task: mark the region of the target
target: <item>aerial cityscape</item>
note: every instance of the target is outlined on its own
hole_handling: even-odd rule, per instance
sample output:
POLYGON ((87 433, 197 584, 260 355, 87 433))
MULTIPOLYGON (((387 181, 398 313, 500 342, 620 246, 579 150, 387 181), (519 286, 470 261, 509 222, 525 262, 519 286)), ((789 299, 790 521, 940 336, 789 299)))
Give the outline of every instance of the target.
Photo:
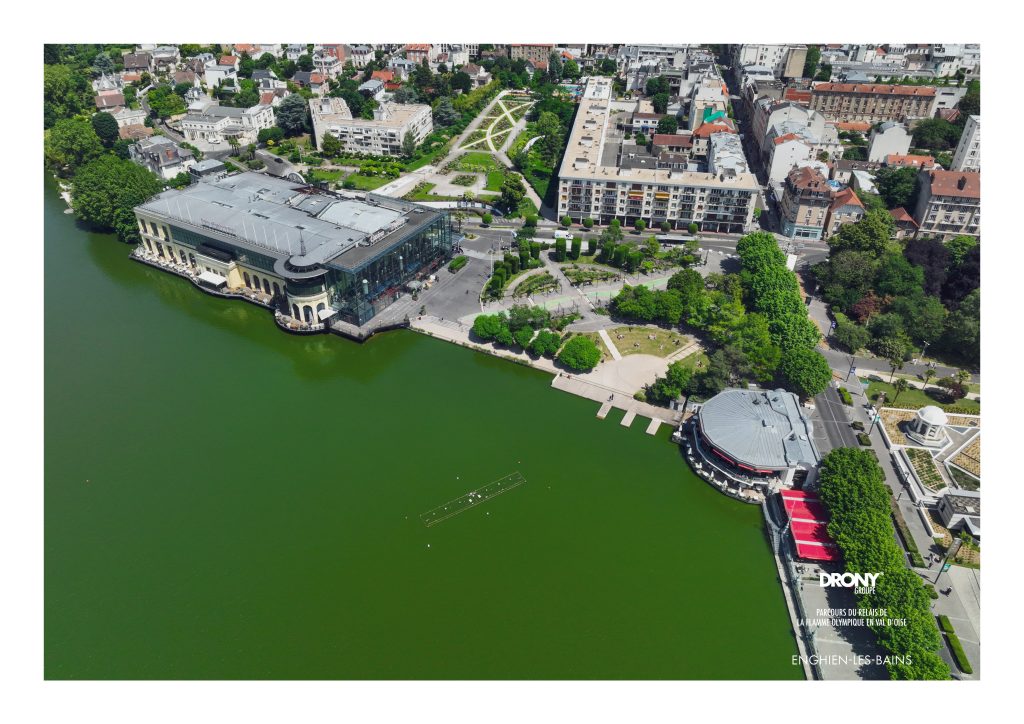
POLYGON ((45 678, 50 679, 980 680, 980 667, 980 177, 980 44, 45 44, 44 57, 45 264, 45 678))

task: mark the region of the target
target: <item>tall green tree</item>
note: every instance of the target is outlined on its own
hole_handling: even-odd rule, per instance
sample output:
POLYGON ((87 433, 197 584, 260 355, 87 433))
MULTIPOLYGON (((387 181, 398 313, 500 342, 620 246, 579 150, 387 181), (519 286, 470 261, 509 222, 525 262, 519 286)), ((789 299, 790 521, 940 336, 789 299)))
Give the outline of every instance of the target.
POLYGON ((308 106, 306 100, 298 94, 290 94, 283 99, 275 111, 276 125, 281 128, 286 136, 295 136, 304 132, 308 124, 308 106))
POLYGON ((65 175, 71 175, 80 167, 101 155, 104 151, 102 142, 90 121, 80 118, 59 120, 47 134, 44 149, 44 157, 51 168, 65 175))
POLYGON ((123 160, 112 154, 105 154, 82 166, 75 175, 71 189, 72 208, 80 220, 102 229, 114 231, 123 242, 135 242, 139 240, 137 223, 133 209, 162 190, 162 182, 148 170, 130 161, 123 160))
POLYGON ((117 122, 112 115, 106 112, 99 112, 94 114, 91 120, 93 128, 105 147, 110 148, 119 138, 119 130, 117 122))
POLYGON ((802 346, 792 346, 782 352, 780 370, 787 381, 791 389, 796 392, 802 397, 807 398, 813 397, 825 390, 832 378, 832 371, 824 357, 815 349, 802 346))

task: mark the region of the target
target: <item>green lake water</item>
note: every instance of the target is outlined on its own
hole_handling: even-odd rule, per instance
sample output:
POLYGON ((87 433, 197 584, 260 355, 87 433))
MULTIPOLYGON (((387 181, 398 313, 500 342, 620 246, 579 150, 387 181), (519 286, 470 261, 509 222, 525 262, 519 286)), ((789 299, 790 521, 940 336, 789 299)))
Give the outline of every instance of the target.
POLYGON ((655 438, 645 434, 645 418, 621 428, 621 410, 597 421, 596 403, 555 391, 542 373, 406 331, 382 334, 362 346, 331 335, 300 339, 280 332, 266 310, 205 295, 185 281, 134 262, 114 237, 80 230, 49 181, 45 192, 45 677, 52 679, 606 679, 802 679, 794 640, 758 508, 727 499, 691 474, 664 425, 655 438), (418 515, 514 471, 527 483, 428 529, 418 515))

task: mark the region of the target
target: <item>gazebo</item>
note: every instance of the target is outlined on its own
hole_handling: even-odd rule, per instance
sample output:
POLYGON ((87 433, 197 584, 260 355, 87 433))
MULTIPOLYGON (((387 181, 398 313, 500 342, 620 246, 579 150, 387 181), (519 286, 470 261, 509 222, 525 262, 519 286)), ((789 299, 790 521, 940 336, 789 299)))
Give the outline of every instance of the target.
POLYGON ((948 417, 942 409, 932 404, 919 409, 915 417, 909 424, 909 428, 906 432, 907 438, 923 446, 939 448, 944 447, 949 440, 944 428, 948 423, 948 417))

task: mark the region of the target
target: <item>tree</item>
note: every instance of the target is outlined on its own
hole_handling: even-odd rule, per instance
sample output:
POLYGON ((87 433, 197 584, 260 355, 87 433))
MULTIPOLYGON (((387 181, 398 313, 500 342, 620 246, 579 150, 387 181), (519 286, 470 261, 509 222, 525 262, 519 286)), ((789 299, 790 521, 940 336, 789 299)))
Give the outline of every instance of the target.
POLYGON ((538 357, 542 356, 552 358, 556 354, 561 343, 561 339, 559 335, 547 330, 540 330, 530 344, 530 352, 534 355, 538 357))
POLYGON ((877 350, 881 356, 885 358, 890 367, 891 371, 890 381, 891 383, 896 371, 903 368, 907 353, 907 348, 905 342, 898 337, 891 336, 880 339, 876 344, 877 350))
POLYGON ((937 297, 940 293, 946 279, 950 253, 946 245, 936 238, 918 238, 908 240, 904 249, 904 257, 912 264, 922 268, 924 275, 924 292, 929 295, 937 297))
POLYGON ((562 226, 567 228, 571 226, 572 220, 569 215, 564 215, 566 216, 561 217, 560 221, 562 226))
POLYGON ((452 75, 451 84, 452 90, 459 90, 463 92, 468 92, 472 90, 473 86, 473 80, 468 74, 462 71, 459 71, 452 75))
POLYGON ((668 93, 670 89, 669 79, 665 76, 656 76, 658 77, 648 79, 645 85, 645 93, 649 96, 653 96, 659 93, 668 93))
POLYGON ((482 215, 481 220, 485 226, 492 224, 493 219, 492 213, 486 212, 482 215))
POLYGON ((840 312, 835 312, 836 326, 832 334, 833 339, 839 343, 851 353, 855 354, 868 345, 871 340, 871 335, 867 328, 854 322, 840 312))
POLYGON ((574 260, 579 259, 582 249, 582 243, 580 237, 574 237, 572 240, 570 256, 574 260))
MULTIPOLYGON (((263 144, 278 143, 284 139, 284 132, 280 127, 274 126, 273 127, 261 129, 258 134, 258 142, 263 144)), ((325 141, 328 134, 325 134, 325 141)))
POLYGON ((567 342, 558 354, 558 360, 566 366, 574 370, 586 372, 592 370, 599 362, 601 358, 601 352, 589 337, 579 335, 573 337, 567 342))
POLYGON ((290 94, 283 99, 275 111, 276 124, 283 132, 286 137, 296 136, 303 133, 307 129, 308 108, 306 100, 298 94, 290 94))
POLYGON ((117 122, 112 115, 106 112, 99 112, 92 117, 91 122, 94 130, 105 147, 109 148, 119 139, 119 131, 117 122))
POLYGON ((792 346, 783 351, 781 356, 780 369, 790 388, 804 398, 811 398, 825 390, 832 378, 832 371, 824 357, 816 349, 803 346, 792 346))
POLYGON ((502 327, 507 327, 507 320, 503 313, 490 315, 486 314, 478 315, 474 320, 472 328, 473 333, 482 340, 492 340, 496 338, 502 327))
POLYGON ((526 351, 530 346, 531 341, 534 335, 534 330, 528 326, 520 328, 514 332, 513 336, 516 344, 526 351))
POLYGON ((80 118, 59 120, 49 131, 46 137, 44 155, 49 166, 56 170, 72 174, 80 167, 103 153, 103 145, 91 122, 80 118))
POLYGON ((962 235, 954 238, 944 244, 947 252, 948 269, 954 269, 962 264, 970 250, 978 245, 978 240, 973 237, 962 235))
POLYGON ((536 125, 536 131, 543 137, 534 144, 538 149, 541 157, 548 165, 553 164, 561 149, 562 141, 562 125, 560 119, 554 112, 540 112, 536 125))
POLYGON ((405 104, 413 104, 418 102, 419 96, 415 88, 410 85, 404 85, 395 91, 393 98, 396 103, 405 104))
POLYGON ((889 209, 901 208, 912 208, 916 199, 917 181, 919 170, 914 167, 907 166, 899 168, 884 167, 878 170, 875 175, 875 183, 879 195, 889 209))
POLYGON ((913 146, 920 148, 938 151, 943 151, 955 148, 961 134, 961 129, 953 123, 941 118, 931 118, 918 121, 915 125, 913 131, 913 146))
POLYGON ((693 375, 693 370, 680 360, 669 365, 665 377, 657 377, 654 383, 645 387, 646 399, 652 402, 667 404, 677 399, 689 389, 693 375))
POLYGON ((646 221, 639 217, 634 223, 634 228, 638 233, 642 233, 646 228, 646 221))
POLYGON ((79 219, 98 228, 115 231, 123 242, 138 241, 138 228, 133 209, 161 191, 162 183, 148 170, 134 163, 119 158, 111 153, 94 159, 80 168, 74 178, 71 191, 72 207, 79 219))
POLYGON ((699 228, 695 222, 691 222, 688 226, 688 232, 692 235, 698 234, 699 228))
POLYGON ((562 262, 566 261, 566 242, 564 238, 555 239, 555 261, 562 262))
POLYGON ((417 146, 416 138, 411 131, 407 131, 403 137, 402 144, 402 154, 410 159, 415 153, 417 146))
POLYGON ((92 67, 93 72, 97 75, 114 73, 115 69, 115 64, 108 53, 104 51, 99 53, 94 57, 92 67))
POLYGON ((901 378, 895 381, 894 386, 895 394, 892 402, 895 403, 902 392, 906 391, 910 387, 909 383, 906 379, 901 377, 901 378))
POLYGON ((812 78, 815 76, 821 55, 819 46, 812 45, 808 47, 802 74, 802 78, 812 78))
POLYGON ((504 209, 510 213, 515 213, 526 194, 526 190, 520 175, 515 173, 506 174, 501 186, 501 203, 504 209))
POLYGON ((183 98, 175 93, 173 87, 168 84, 160 84, 150 90, 147 96, 148 103, 152 111, 156 113, 159 118, 164 119, 184 113, 187 110, 183 98))
POLYGON ((450 126, 461 120, 461 114, 453 108, 451 98, 446 97, 439 100, 433 112, 433 118, 436 124, 442 127, 450 126))
POLYGON ((656 133, 661 134, 675 134, 678 129, 678 119, 674 116, 665 116, 664 118, 660 119, 657 126, 656 133))

